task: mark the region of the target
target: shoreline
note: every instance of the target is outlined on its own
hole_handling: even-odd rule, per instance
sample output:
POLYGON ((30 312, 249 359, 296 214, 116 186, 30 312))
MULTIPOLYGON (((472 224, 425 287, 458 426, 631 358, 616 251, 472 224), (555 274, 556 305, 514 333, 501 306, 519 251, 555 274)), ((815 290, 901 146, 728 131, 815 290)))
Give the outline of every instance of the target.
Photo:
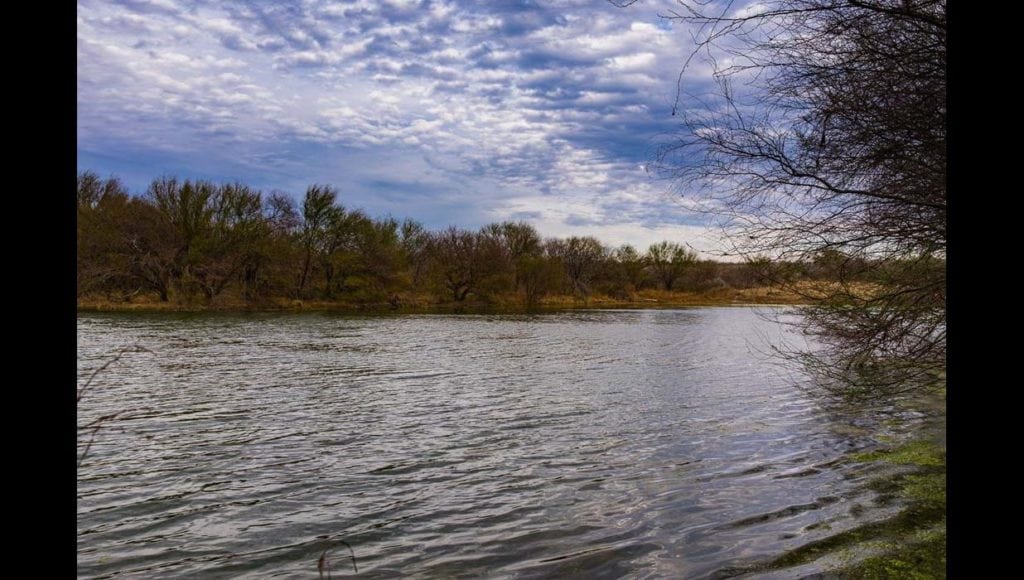
POLYGON ((805 305, 809 302, 797 296, 764 288, 710 293, 642 293, 630 299, 618 299, 596 295, 587 301, 569 296, 552 296, 531 307, 515 300, 448 302, 434 303, 420 299, 403 300, 396 305, 385 303, 361 303, 280 299, 251 303, 239 301, 224 301, 209 303, 160 302, 156 301, 122 302, 103 299, 78 299, 76 306, 76 313, 129 312, 151 313, 164 312, 189 313, 217 312, 222 313, 293 313, 324 312, 362 314, 422 314, 489 313, 529 314, 577 310, 623 309, 664 309, 732 306, 737 307, 766 306, 771 307, 805 305))

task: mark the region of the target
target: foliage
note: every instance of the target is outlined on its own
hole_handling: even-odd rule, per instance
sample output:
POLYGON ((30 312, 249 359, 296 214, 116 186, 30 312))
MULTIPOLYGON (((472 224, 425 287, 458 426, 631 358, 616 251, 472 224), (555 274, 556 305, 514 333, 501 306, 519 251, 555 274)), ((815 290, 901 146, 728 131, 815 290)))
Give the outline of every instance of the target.
MULTIPOLYGON (((628 301, 665 287, 697 293, 756 287, 766 279, 763 270, 784 268, 782 263, 721 263, 697 260, 695 253, 678 242, 663 241, 642 254, 629 244, 612 249, 591 236, 544 240, 534 227, 526 222, 498 221, 474 231, 453 226, 440 231, 429 231, 413 219, 373 218, 361 210, 343 207, 337 190, 327 185, 311 185, 299 201, 280 191, 266 195, 240 183, 217 184, 166 177, 156 178, 142 195, 131 196, 116 178, 104 179, 85 171, 78 178, 78 294, 81 299, 100 297, 109 302, 137 302, 145 297, 189 307, 224 304, 274 305, 283 300, 300 302, 387 305, 467 302, 535 307, 555 295, 569 295, 588 303, 597 295, 628 301)), ((795 277, 826 276, 832 271, 805 264, 791 264, 795 277)), ((879 285, 906 266, 889 263, 871 279, 879 285)))
POLYGON ((664 290, 672 290, 675 283, 683 273, 697 262, 696 252, 688 249, 679 244, 666 241, 651 245, 648 250, 646 258, 655 276, 661 283, 664 290))

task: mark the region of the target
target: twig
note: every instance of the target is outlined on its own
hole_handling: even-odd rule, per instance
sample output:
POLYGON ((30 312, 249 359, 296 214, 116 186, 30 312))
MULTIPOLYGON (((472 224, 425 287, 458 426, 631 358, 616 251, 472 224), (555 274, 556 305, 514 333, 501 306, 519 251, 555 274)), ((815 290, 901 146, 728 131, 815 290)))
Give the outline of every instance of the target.
MULTIPOLYGON (((81 401, 83 396, 100 372, 106 369, 111 365, 119 360, 128 352, 147 352, 152 353, 152 351, 140 345, 135 345, 123 348, 112 358, 92 372, 82 387, 77 390, 76 404, 81 401)), ((79 429, 91 429, 88 442, 86 443, 85 448, 79 458, 76 467, 80 467, 88 454, 99 430, 105 422, 113 419, 121 415, 125 411, 119 411, 114 413, 101 416, 92 421, 79 429)))
POLYGON ((83 386, 77 390, 77 395, 76 402, 80 402, 84 394, 99 373, 107 368, 114 363, 121 359, 123 355, 129 352, 147 352, 152 353, 152 351, 140 345, 135 345, 122 348, 114 357, 93 371, 83 386))
POLYGON ((114 413, 102 416, 91 422, 86 426, 84 428, 92 427, 89 439, 77 463, 77 467, 80 467, 90 450, 98 431, 104 422, 116 418, 123 413, 121 412, 114 413))
MULTIPOLYGON (((327 580, 331 580, 330 567, 330 560, 326 557, 332 548, 329 547, 322 552, 318 560, 317 565, 321 580, 324 578, 324 572, 326 569, 327 575, 327 580)), ((336 540, 337 543, 344 544, 349 550, 351 559, 355 573, 358 573, 358 568, 357 563, 352 546, 347 542, 343 540, 336 540)))

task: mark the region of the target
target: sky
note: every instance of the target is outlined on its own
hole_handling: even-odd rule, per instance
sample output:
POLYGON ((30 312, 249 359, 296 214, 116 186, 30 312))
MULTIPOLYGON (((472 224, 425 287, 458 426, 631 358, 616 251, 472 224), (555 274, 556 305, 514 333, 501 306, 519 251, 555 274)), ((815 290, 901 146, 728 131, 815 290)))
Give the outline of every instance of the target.
MULTIPOLYGON (((686 243, 706 255, 719 247, 709 218, 667 182, 646 171, 657 145, 681 128, 673 114, 679 69, 693 45, 688 30, 658 15, 671 5, 668 0, 647 0, 622 9, 602 0, 387 0, 249 2, 186 0, 79 0, 78 5, 78 77, 77 140, 79 169, 120 177, 132 192, 141 193, 152 179, 163 175, 247 183, 266 192, 281 190, 299 199, 311 183, 336 186, 341 203, 376 216, 411 217, 433 230, 452 225, 469 228, 507 219, 531 222, 545 236, 592 235, 612 246, 628 242, 640 248, 664 239, 686 243)), ((682 79, 691 90, 709 81, 708 69, 696 66, 682 79)))

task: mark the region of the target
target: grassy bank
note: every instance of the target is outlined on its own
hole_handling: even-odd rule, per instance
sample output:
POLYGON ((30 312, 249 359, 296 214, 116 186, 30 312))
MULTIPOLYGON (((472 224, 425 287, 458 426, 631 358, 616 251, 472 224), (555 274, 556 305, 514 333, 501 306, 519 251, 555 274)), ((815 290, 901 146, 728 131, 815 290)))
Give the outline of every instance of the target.
POLYGON ((945 451, 933 442, 919 440, 904 445, 856 455, 850 459, 861 462, 879 462, 904 467, 905 471, 871 481, 868 485, 877 495, 875 500, 880 506, 900 502, 903 508, 890 518, 862 525, 798 548, 767 564, 764 569, 785 569, 829 556, 836 556, 839 561, 850 561, 832 569, 831 573, 840 578, 884 579, 889 578, 937 579, 946 577, 946 474, 945 451))
POLYGON ((300 300, 281 298, 246 301, 236 297, 226 296, 209 301, 161 301, 155 296, 138 296, 129 301, 118 301, 100 296, 83 297, 78 300, 77 307, 80 312, 127 311, 151 312, 254 311, 274 311, 397 312, 414 313, 496 311, 519 312, 592 308, 671 308, 676 307, 746 305, 752 304, 779 305, 799 304, 805 301, 799 295, 771 286, 745 289, 718 289, 707 292, 674 292, 655 290, 643 290, 624 298, 595 294, 585 299, 577 296, 563 295, 546 296, 533 305, 527 305, 522 297, 514 295, 498 296, 485 301, 468 299, 462 302, 441 302, 424 295, 400 295, 390 302, 367 302, 312 300, 300 300))
MULTIPOLYGON (((879 445, 873 449, 848 455, 842 460, 852 466, 874 466, 880 474, 866 480, 862 489, 870 491, 874 505, 883 508, 896 508, 887 518, 862 523, 806 544, 753 568, 760 571, 793 570, 808 565, 824 565, 826 578, 873 579, 904 578, 920 580, 946 578, 947 549, 946 544, 946 500, 945 389, 944 384, 931 393, 905 400, 906 408, 930 416, 925 425, 909 438, 879 434, 874 437, 879 445)), ((859 518, 860 505, 855 503, 849 513, 859 518)))

